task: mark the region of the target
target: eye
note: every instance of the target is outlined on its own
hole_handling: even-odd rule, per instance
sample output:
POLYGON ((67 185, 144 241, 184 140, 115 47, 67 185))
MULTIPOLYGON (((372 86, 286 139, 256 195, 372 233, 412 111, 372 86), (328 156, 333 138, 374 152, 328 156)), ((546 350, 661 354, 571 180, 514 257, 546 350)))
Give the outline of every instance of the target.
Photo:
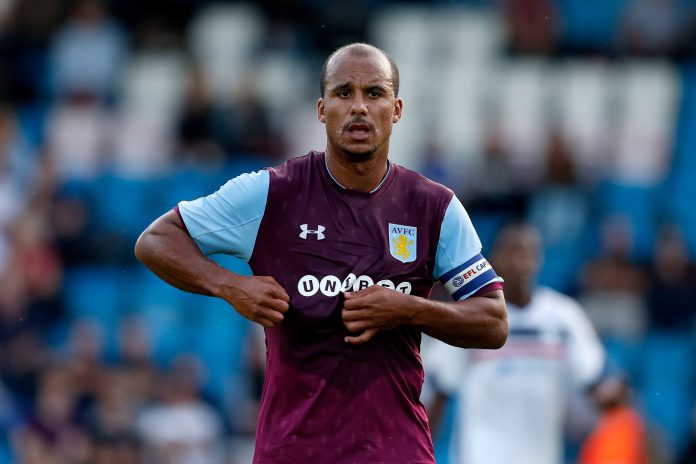
POLYGON ((349 97, 351 94, 349 90, 341 90, 337 95, 338 97, 345 98, 349 97))
POLYGON ((373 98, 378 98, 382 95, 380 91, 376 90, 370 90, 368 93, 368 97, 373 98))

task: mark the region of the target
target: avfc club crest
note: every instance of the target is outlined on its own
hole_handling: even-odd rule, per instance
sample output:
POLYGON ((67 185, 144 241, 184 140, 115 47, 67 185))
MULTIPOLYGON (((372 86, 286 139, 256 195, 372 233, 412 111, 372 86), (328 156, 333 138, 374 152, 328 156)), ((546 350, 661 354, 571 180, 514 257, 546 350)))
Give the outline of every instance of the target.
POLYGON ((391 256, 404 263, 412 262, 416 260, 417 228, 415 227, 393 224, 390 223, 388 232, 389 236, 389 248, 391 256))

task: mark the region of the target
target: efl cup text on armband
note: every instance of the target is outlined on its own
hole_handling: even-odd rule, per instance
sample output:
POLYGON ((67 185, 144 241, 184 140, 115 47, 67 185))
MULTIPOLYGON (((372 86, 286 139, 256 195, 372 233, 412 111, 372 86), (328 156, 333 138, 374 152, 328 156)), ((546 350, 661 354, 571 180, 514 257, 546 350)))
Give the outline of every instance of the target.
POLYGON ((351 273, 343 279, 333 275, 322 276, 306 275, 299 280, 297 286, 297 290, 302 296, 309 297, 313 296, 319 292, 328 297, 333 297, 337 295, 341 292, 358 291, 369 287, 373 285, 378 285, 398 291, 407 294, 411 293, 412 287, 409 282, 396 283, 388 279, 379 280, 375 283, 372 277, 365 275, 357 276, 351 273))

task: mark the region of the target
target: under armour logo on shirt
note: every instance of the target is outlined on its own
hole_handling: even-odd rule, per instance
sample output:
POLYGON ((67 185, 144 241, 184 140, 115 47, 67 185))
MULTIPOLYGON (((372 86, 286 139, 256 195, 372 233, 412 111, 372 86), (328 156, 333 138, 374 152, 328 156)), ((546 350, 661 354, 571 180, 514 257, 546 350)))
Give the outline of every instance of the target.
POLYGON ((301 239, 307 239, 308 234, 317 234, 317 240, 323 240, 325 237, 324 232, 326 228, 322 225, 318 225, 317 230, 312 230, 308 229, 308 225, 304 224, 300 225, 301 231, 299 235, 301 239))

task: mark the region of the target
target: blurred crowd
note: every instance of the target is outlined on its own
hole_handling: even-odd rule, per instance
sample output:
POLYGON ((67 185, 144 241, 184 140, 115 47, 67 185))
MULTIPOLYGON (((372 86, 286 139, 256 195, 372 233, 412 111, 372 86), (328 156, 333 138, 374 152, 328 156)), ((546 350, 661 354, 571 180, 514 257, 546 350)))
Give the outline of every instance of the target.
MULTIPOLYGON (((501 224, 511 217, 527 217, 540 228, 547 247, 541 282, 578 297, 604 340, 610 355, 630 376, 639 409, 655 429, 663 450, 659 462, 695 462, 694 357, 696 217, 690 202, 696 171, 696 64, 696 7, 687 0, 603 0, 589 5, 586 0, 517 0, 391 3, 371 0, 232 3, 185 0, 70 0, 0 0, 0 429, 0 464, 219 463, 248 461, 264 362, 262 335, 223 305, 172 290, 142 270, 131 253, 134 241, 147 224, 180 201, 209 193, 229 178, 323 146, 322 129, 311 114, 318 94, 318 71, 326 52, 351 40, 378 41, 374 12, 459 7, 499 19, 506 34, 498 53, 502 60, 539 59, 546 63, 583 56, 604 61, 657 57, 680 76, 672 124, 656 159, 642 165, 649 175, 647 184, 607 182, 603 170, 576 161, 574 142, 551 124, 530 163, 510 153, 505 131, 490 123, 481 137, 482 154, 463 171, 426 122, 414 129, 424 133, 410 166, 452 187, 463 200, 486 244, 501 224)), ((230 260, 222 262, 244 273, 244 265, 230 260)))

